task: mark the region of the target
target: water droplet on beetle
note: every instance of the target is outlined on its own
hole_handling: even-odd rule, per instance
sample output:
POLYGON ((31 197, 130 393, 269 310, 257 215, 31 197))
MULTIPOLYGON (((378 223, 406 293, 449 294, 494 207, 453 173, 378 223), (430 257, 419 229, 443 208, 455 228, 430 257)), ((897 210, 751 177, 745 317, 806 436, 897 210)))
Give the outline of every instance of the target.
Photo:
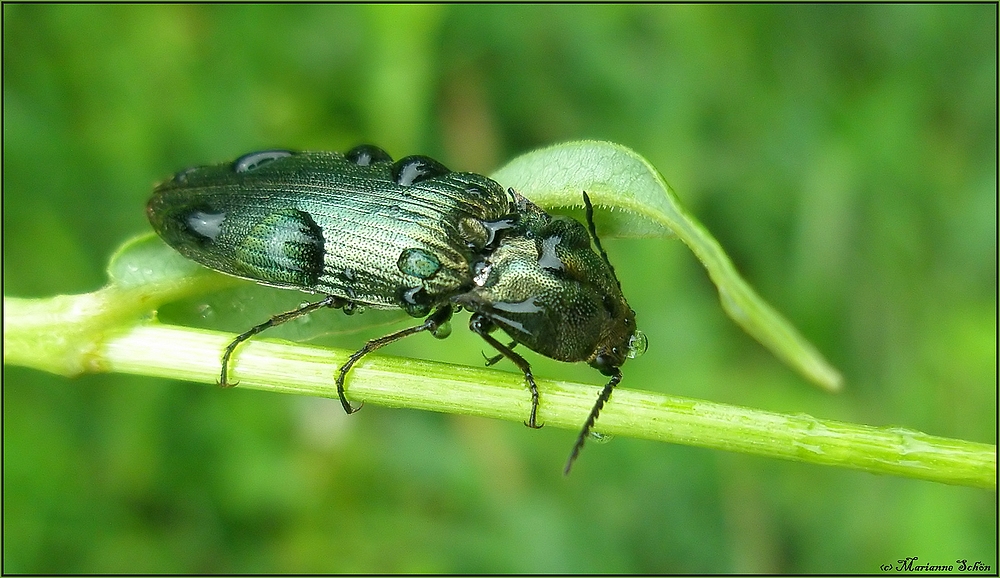
POLYGON ((428 157, 420 155, 416 155, 406 157, 394 163, 391 172, 393 180, 398 184, 402 186, 408 186, 451 172, 444 165, 437 161, 428 157))
POLYGON ((214 242, 221 232, 223 224, 227 216, 226 212, 211 212, 199 210, 195 210, 188 215, 185 220, 188 229, 203 239, 214 242))
POLYGON ((542 269, 554 272, 560 272, 565 270, 565 265, 556 253, 556 248, 562 240, 562 236, 554 235, 545 238, 541 240, 541 248, 539 253, 538 264, 542 269))
POLYGON ((630 339, 627 353, 627 357, 633 359, 640 356, 647 351, 648 341, 644 333, 640 330, 636 330, 630 339))
POLYGON ((282 158, 290 156, 294 153, 290 151, 284 150, 268 150, 249 153, 236 160, 233 165, 233 170, 237 173, 245 173, 254 170, 267 163, 282 158))
POLYGON ((407 248, 401 252, 397 262, 397 266, 402 273, 424 279, 429 279, 440 270, 441 266, 440 262, 434 254, 420 248, 407 248))
POLYGON ((392 158, 387 152, 380 148, 373 145, 358 145, 345 154, 345 158, 349 161, 359 166, 369 166, 372 164, 380 162, 391 162, 392 158))
POLYGON ((173 178, 173 181, 178 184, 183 184, 187 183, 189 176, 193 173, 198 170, 198 167, 190 167, 176 173, 173 178))
POLYGON ((452 330, 452 326, 450 321, 446 321, 438 325, 436 329, 432 331, 432 335, 436 338, 441 339, 447 338, 451 334, 452 330))
POLYGON ((405 288, 400 291, 399 296, 403 308, 411 317, 422 317, 428 314, 431 308, 430 299, 423 287, 417 286, 415 287, 405 288))

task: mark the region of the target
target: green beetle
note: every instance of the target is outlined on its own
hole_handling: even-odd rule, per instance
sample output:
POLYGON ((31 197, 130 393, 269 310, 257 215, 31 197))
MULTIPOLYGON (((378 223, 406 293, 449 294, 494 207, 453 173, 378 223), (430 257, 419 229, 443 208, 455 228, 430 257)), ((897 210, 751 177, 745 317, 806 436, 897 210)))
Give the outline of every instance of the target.
POLYGON ((472 312, 469 327, 500 353, 488 363, 507 357, 524 373, 533 402, 526 425, 537 428, 538 391, 528 361, 514 350, 517 344, 559 361, 587 363, 611 377, 585 423, 564 471, 568 473, 604 403, 621 378, 620 365, 645 350, 645 341, 594 229, 592 204, 584 192, 589 228, 568 217, 550 215, 517 193, 479 174, 451 171, 427 156, 410 156, 394 162, 384 150, 365 144, 346 153, 273 150, 250 153, 230 163, 186 169, 156 187, 146 211, 154 230, 179 253, 214 270, 268 285, 303 290, 323 295, 323 299, 269 319, 236 337, 223 354, 220 384, 226 386, 229 360, 237 345, 268 328, 324 307, 342 308, 349 313, 359 306, 385 309, 399 308, 424 322, 365 343, 338 371, 336 381, 339 397, 347 414, 357 410, 347 400, 343 383, 351 367, 366 354, 406 336, 427 331, 441 338, 448 336, 453 311, 463 309, 472 312), (506 346, 491 334, 500 327, 512 340, 506 346))

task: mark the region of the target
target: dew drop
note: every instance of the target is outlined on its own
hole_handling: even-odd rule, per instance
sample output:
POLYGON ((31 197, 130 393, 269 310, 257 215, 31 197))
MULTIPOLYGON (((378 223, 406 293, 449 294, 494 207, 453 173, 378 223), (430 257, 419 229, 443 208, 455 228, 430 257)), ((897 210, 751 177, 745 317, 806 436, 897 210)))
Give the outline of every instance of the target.
POLYGON ((423 249, 417 248, 407 248, 401 252, 397 262, 398 269, 405 274, 414 276, 423 279, 430 279, 441 267, 440 261, 435 255, 423 249))
POLYGON ((355 147, 345 154, 345 158, 349 161, 359 166, 369 166, 372 164, 380 162, 391 162, 392 158, 385 150, 373 145, 364 144, 355 147))
POLYGON ((630 339, 628 347, 627 358, 635 358, 640 356, 647 351, 648 341, 644 333, 637 329, 630 339))
POLYGON ((199 210, 195 210, 186 216, 186 224, 188 229, 199 237, 200 240, 207 241, 215 241, 222 231, 222 227, 227 215, 225 212, 212 212, 199 210))
POLYGON ((399 297, 403 309, 412 317, 422 317, 428 314, 431 308, 430 298, 423 287, 417 286, 415 287, 405 288, 400 291, 399 297))
POLYGON ((284 150, 267 150, 247 154, 234 161, 233 168, 236 173, 245 173, 254 170, 267 163, 282 158, 290 156, 294 153, 290 151, 284 150))
POLYGON ((436 338, 441 339, 447 338, 451 334, 452 330, 452 326, 450 321, 446 321, 438 325, 436 329, 432 331, 432 335, 436 338))
POLYGON ((210 304, 204 303, 197 306, 197 310, 199 315, 202 319, 209 320, 214 318, 216 314, 215 310, 210 304))
POLYGON ((591 430, 589 434, 590 438, 595 442, 600 444, 604 444, 608 443, 614 439, 614 435, 600 433, 595 431, 591 430))
POLYGON ((178 184, 184 184, 188 181, 188 177, 193 173, 198 170, 198 167, 190 167, 176 173, 173 178, 174 182, 178 184))
POLYGON ((415 155, 401 159, 394 164, 392 168, 392 177, 395 182, 402 186, 408 186, 414 184, 446 174, 450 172, 444 165, 437 161, 428 157, 419 155, 415 155))

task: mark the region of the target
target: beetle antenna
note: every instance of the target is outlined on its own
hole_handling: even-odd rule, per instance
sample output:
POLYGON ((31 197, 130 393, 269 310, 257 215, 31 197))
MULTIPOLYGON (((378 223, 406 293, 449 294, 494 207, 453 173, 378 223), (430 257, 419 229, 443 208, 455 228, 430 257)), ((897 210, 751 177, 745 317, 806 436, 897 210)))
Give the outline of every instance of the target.
POLYGON ((585 204, 587 221, 590 234, 603 260, 610 270, 620 290, 621 286, 614 269, 597 235, 593 216, 594 212, 592 203, 586 191, 582 191, 585 204))
POLYGON ((572 466, 579 454, 599 414, 605 403, 609 400, 614 388, 622 379, 622 372, 617 367, 611 379, 604 387, 600 393, 577 439, 570 456, 564 469, 564 475, 569 475, 572 466))

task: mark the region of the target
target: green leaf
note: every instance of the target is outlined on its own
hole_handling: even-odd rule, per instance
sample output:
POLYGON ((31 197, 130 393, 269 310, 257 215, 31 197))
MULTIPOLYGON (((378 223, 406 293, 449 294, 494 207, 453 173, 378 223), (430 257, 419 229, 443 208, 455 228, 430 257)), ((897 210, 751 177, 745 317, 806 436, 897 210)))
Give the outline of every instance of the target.
POLYGON ((154 292, 170 293, 174 290, 182 290, 195 284, 205 291, 221 288, 236 282, 233 278, 212 271, 186 258, 166 244, 155 233, 148 233, 126 241, 111 257, 107 270, 109 285, 121 290, 144 288, 148 289, 155 288, 154 292))
POLYGON ((624 146, 601 141, 575 141, 552 146, 521 155, 490 176, 506 187, 511 187, 544 208, 579 207, 583 205, 582 192, 586 190, 595 206, 609 210, 597 219, 601 234, 626 237, 676 237, 683 241, 703 264, 718 289, 722 306, 728 315, 764 346, 811 381, 831 391, 840 390, 842 383, 842 376, 785 318, 762 299, 737 272, 732 262, 712 235, 682 207, 676 195, 659 172, 644 158, 624 146))

